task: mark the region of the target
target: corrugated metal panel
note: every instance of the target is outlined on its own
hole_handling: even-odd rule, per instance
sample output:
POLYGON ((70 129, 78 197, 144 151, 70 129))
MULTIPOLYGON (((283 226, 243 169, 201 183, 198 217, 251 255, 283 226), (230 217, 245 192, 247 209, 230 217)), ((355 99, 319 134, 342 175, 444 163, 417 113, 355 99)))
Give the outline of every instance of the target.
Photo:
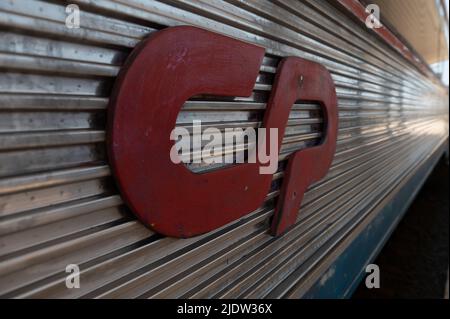
MULTIPOLYGON (((363 222, 373 206, 378 202, 448 136, 448 104, 444 90, 423 76, 390 48, 325 1, 221 1, 73 0, 82 10, 80 30, 65 28, 65 2, 24 1, 0 1, 0 233, 0 294, 4 297, 288 297, 295 284, 296 293, 321 276, 315 271, 341 240, 363 222), (186 24, 195 25, 264 46, 267 53, 251 98, 224 99, 201 96, 187 102, 178 118, 179 125, 188 125, 193 118, 224 127, 243 125, 257 126, 263 113, 277 64, 283 56, 300 56, 323 64, 331 71, 337 87, 340 122, 337 151, 329 175, 306 193, 296 227, 280 238, 271 237, 267 231, 282 174, 282 162, 264 206, 245 217, 210 233, 189 239, 176 239, 159 236, 139 223, 124 206, 112 180, 105 153, 105 117, 111 88, 120 67, 133 47, 150 33, 165 27, 186 24), (81 289, 67 289, 65 285, 65 266, 73 262, 81 267, 81 289)), ((320 138, 321 124, 320 110, 315 106, 298 103, 293 109, 280 156, 282 161, 293 151, 312 145, 320 138)), ((192 167, 199 171, 209 167, 192 167)))

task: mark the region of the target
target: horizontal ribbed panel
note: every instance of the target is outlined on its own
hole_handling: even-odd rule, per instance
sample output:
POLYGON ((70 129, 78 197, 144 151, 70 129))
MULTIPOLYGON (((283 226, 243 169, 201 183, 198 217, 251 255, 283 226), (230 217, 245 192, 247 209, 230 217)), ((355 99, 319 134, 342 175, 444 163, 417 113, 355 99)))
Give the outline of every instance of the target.
MULTIPOLYGON (((320 279, 321 274, 314 271, 366 217, 378 202, 448 136, 448 100, 444 90, 422 75, 406 61, 367 30, 324 1, 176 0, 71 0, 82 9, 80 29, 65 28, 65 4, 57 1, 1 1, 0 7, 0 295, 4 297, 144 297, 286 297, 302 295, 310 283, 320 279), (280 155, 279 171, 274 175, 271 190, 261 208, 230 224, 204 235, 188 239, 175 239, 157 235, 137 221, 122 201, 113 181, 105 152, 105 119, 111 89, 120 68, 133 47, 149 34, 165 27, 186 24, 199 26, 266 47, 266 55, 250 98, 231 98, 198 96, 186 102, 178 117, 178 125, 189 129, 193 119, 201 119, 204 127, 259 127, 278 63, 284 56, 298 56, 321 63, 329 69, 336 84, 339 108, 339 129, 337 149, 333 164, 326 178, 312 186, 306 194, 295 227, 279 239, 268 235, 268 227, 282 178, 285 160, 293 151, 314 145, 322 138, 321 113, 319 106, 299 102, 292 108, 280 155), (81 268, 81 289, 67 289, 65 267, 73 262, 81 268)), ((204 171, 215 167, 201 165, 188 167, 194 171, 204 171)))

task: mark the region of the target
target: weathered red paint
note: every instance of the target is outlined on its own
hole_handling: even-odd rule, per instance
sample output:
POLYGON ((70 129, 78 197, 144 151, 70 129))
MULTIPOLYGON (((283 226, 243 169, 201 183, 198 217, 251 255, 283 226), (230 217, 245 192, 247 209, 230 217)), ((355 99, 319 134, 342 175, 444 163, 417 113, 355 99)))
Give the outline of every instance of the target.
MULTIPOLYGON (((250 96, 264 55, 263 48, 198 28, 184 26, 169 28, 155 33, 134 50, 120 74, 111 101, 109 117, 108 151, 113 170, 123 197, 132 210, 146 224, 162 234, 177 237, 188 237, 210 231, 247 214, 260 206, 270 187, 272 176, 258 173, 261 163, 246 163, 202 174, 191 173, 182 163, 174 164, 170 158, 170 150, 174 143, 170 138, 170 133, 175 126, 177 116, 184 102, 193 95, 208 94, 227 96, 250 96)), ((333 83, 329 74, 321 65, 298 58, 286 58, 281 62, 263 120, 263 126, 267 128, 277 128, 280 148, 291 107, 297 99, 320 101, 326 110, 327 137, 320 146, 299 152, 290 161, 283 188, 282 194, 289 194, 297 186, 299 196, 293 201, 287 196, 281 197, 272 229, 275 234, 281 233, 295 221, 305 187, 327 172, 335 149, 337 126, 336 97, 333 83), (304 84, 299 87, 299 79, 302 75, 304 84), (297 175, 301 169, 303 176, 297 175), (305 181, 297 182, 298 177, 305 181)))
POLYGON ((271 228, 272 234, 279 235, 295 223, 304 194, 308 186, 324 177, 328 171, 333 159, 336 147, 338 124, 337 99, 334 83, 328 70, 320 64, 294 57, 288 57, 281 62, 272 93, 274 101, 270 100, 268 104, 277 103, 291 106, 296 100, 309 101, 315 101, 320 103, 324 112, 325 131, 323 140, 319 145, 298 151, 290 155, 285 172, 271 228), (302 77, 302 85, 298 87, 298 79, 302 77))

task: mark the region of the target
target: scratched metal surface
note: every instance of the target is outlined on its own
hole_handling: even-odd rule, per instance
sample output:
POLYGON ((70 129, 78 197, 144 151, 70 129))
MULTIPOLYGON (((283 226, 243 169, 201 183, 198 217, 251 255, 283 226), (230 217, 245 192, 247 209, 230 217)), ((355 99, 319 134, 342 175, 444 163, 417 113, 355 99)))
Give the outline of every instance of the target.
MULTIPOLYGON (((443 89, 422 75, 400 56, 358 24, 324 1, 272 1, 164 0, 160 2, 147 0, 73 0, 82 10, 80 30, 65 28, 65 1, 8 0, 0 2, 0 297, 54 297, 61 298, 84 297, 136 298, 167 297, 289 297, 291 287, 296 286, 296 296, 324 275, 317 271, 326 256, 332 256, 342 236, 351 235, 373 206, 378 202, 448 136, 448 100, 443 89), (105 120, 111 88, 122 64, 135 45, 151 33, 165 27, 186 24, 195 25, 264 46, 267 53, 251 98, 197 97, 187 102, 178 119, 179 125, 189 125, 193 119, 201 119, 203 123, 222 127, 257 126, 263 113, 277 64, 283 56, 299 56, 324 64, 331 72, 337 87, 340 120, 337 152, 329 175, 307 192, 295 227, 281 238, 268 236, 268 227, 287 155, 293 151, 316 144, 321 136, 321 118, 317 105, 294 105, 280 156, 281 164, 265 203, 258 209, 243 218, 210 233, 190 239, 177 239, 158 236, 138 222, 124 205, 113 182, 105 153, 105 120), (65 285, 65 266, 74 263, 81 267, 81 289, 67 289, 65 285)), ((191 167, 195 172, 215 168, 197 164, 191 167)))

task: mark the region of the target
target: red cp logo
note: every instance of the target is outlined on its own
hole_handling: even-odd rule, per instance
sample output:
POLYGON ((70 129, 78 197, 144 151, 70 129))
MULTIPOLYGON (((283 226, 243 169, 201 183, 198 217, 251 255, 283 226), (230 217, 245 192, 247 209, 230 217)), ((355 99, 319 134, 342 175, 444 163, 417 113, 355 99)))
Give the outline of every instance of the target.
MULTIPOLYGON (((195 27, 183 26, 168 28, 153 34, 133 51, 119 75, 110 104, 109 117, 108 151, 114 174, 124 199, 132 210, 146 225, 163 234, 176 237, 189 237, 210 231, 249 213, 261 205, 270 187, 272 176, 258 173, 261 163, 246 163, 202 174, 194 174, 182 163, 174 164, 170 158, 170 150, 174 143, 170 138, 170 134, 176 123, 177 116, 184 102, 194 95, 207 94, 226 96, 249 96, 252 92, 265 50, 261 47, 195 27)), ((308 186, 320 179, 327 173, 335 151, 338 119, 335 87, 329 72, 319 64, 296 57, 287 57, 280 62, 263 120, 263 128, 278 128, 278 143, 280 147, 292 105, 298 100, 319 102, 324 111, 325 133, 320 145, 295 152, 289 158, 276 208, 271 230, 274 235, 280 234, 295 223, 304 193, 308 186)))

